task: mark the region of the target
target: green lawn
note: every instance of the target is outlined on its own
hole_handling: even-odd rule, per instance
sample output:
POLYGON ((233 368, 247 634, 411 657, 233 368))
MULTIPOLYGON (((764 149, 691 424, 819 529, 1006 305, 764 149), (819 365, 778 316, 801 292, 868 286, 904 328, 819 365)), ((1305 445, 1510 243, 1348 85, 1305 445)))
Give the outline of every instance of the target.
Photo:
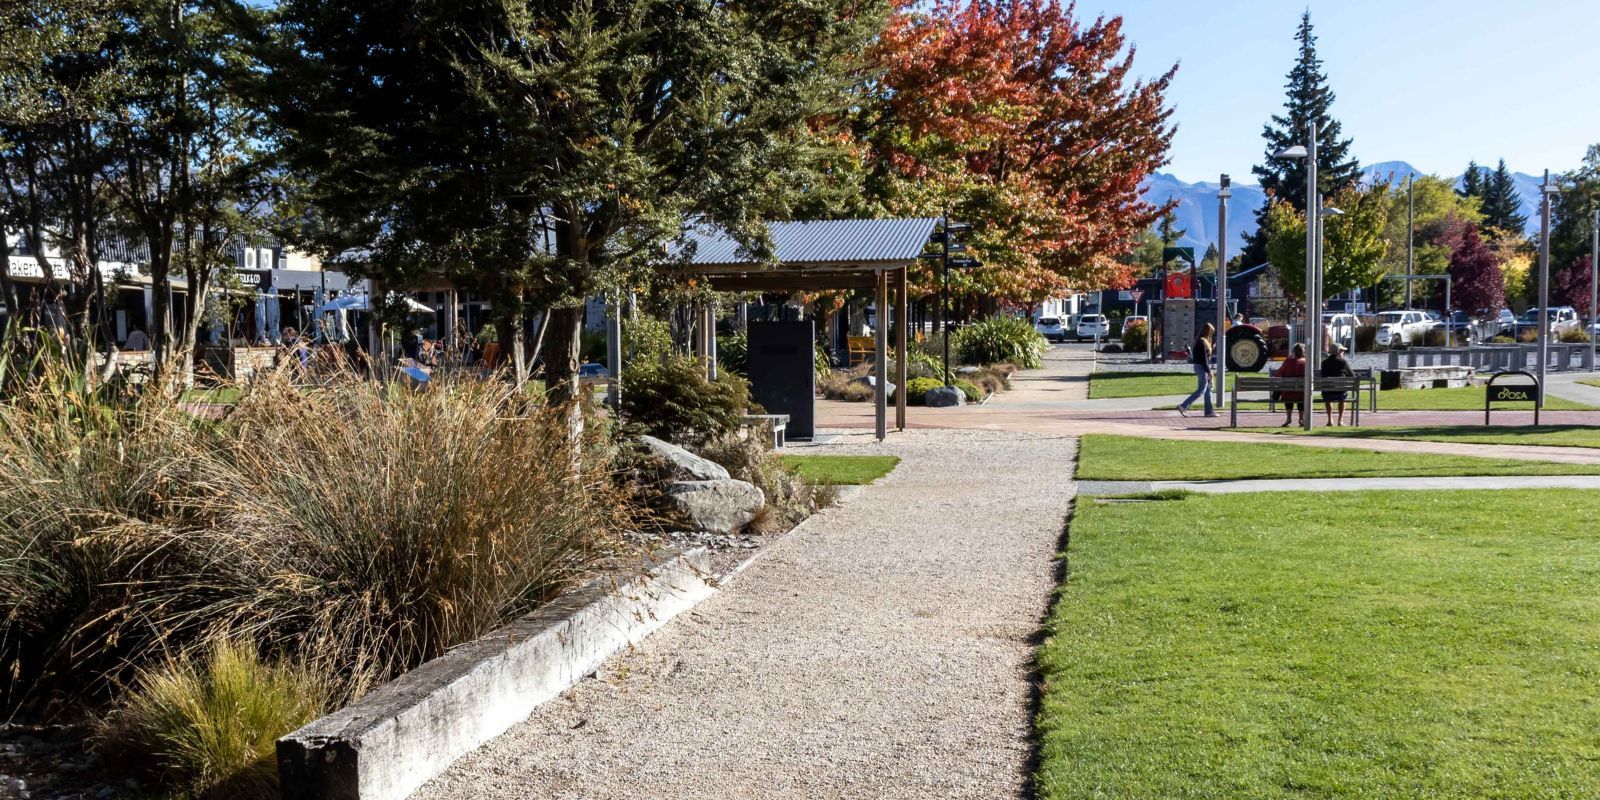
POLYGON ((220 404, 227 405, 236 405, 243 395, 243 389, 237 386, 222 386, 222 387, 202 389, 191 389, 184 392, 182 401, 188 403, 220 404))
POLYGON ((900 460, 898 456, 814 455, 783 455, 779 458, 787 466, 812 483, 835 485, 857 485, 870 483, 886 475, 894 469, 900 460))
POLYGON ((1592 378, 1588 379, 1579 380, 1578 383, 1590 386, 1600 387, 1600 378, 1592 378))
MULTIPOLYGON (((1380 427, 1362 427, 1316 428, 1308 435, 1334 436, 1344 438, 1412 440, 1507 445, 1537 445, 1600 448, 1600 427, 1571 425, 1510 426, 1457 425, 1452 426, 1380 427)), ((1273 427, 1269 428, 1241 428, 1246 431, 1276 433, 1290 435, 1307 435, 1304 429, 1273 427)))
MULTIPOLYGON (((1186 395, 1194 390, 1197 380, 1192 372, 1153 373, 1147 372, 1097 372, 1091 376, 1089 399, 1099 399, 1175 395, 1186 395)), ((1234 374, 1229 372, 1227 386, 1231 389, 1234 374)))
POLYGON ((1187 441, 1095 434, 1082 437, 1077 477, 1081 480, 1117 480, 1128 481, 1280 478, 1379 477, 1410 476, 1600 474, 1600 465, 1581 465, 1414 453, 1381 452, 1351 448, 1328 448, 1274 443, 1187 441))
POLYGON ((1600 798, 1600 705, 1594 690, 1600 679, 1600 530, 1577 522, 1600 517, 1600 494, 1580 491, 1289 493, 1252 496, 1196 495, 1147 503, 1079 504, 1071 526, 1067 579, 1060 589, 1038 657, 1043 691, 1038 720, 1042 756, 1036 778, 1040 798, 1212 798, 1221 799, 1600 798))

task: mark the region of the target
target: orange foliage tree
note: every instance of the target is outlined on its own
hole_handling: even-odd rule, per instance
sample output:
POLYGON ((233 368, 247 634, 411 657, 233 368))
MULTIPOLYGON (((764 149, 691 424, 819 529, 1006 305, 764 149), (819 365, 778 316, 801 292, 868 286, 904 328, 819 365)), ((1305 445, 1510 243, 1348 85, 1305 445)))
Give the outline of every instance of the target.
MULTIPOLYGON (((1121 287, 1132 281, 1129 267, 1116 261, 1166 209, 1142 201, 1138 190, 1143 178, 1164 164, 1173 129, 1164 96, 1177 67, 1146 81, 1132 78, 1134 48, 1126 46, 1121 17, 1099 18, 1086 25, 1074 17, 1074 8, 1049 0, 937 0, 931 5, 903 2, 866 58, 875 79, 854 127, 868 163, 869 185, 890 213, 928 215, 944 213, 973 222, 972 249, 986 266, 952 282, 952 289, 1027 307, 1072 288, 1121 287)), ((937 286, 937 275, 926 265, 912 279, 924 295, 937 286)))

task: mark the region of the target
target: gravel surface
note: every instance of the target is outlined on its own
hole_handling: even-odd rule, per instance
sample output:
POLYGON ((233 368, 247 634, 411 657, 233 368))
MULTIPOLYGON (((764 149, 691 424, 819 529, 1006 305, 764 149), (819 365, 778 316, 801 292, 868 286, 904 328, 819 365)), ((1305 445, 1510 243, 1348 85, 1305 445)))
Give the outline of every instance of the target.
POLYGON ((1053 560, 1072 499, 1075 439, 988 431, 920 430, 895 435, 884 446, 859 433, 845 434, 828 453, 895 453, 904 459, 896 471, 846 505, 824 511, 764 550, 761 558, 713 597, 666 627, 426 786, 415 798, 652 798, 1003 798, 1023 795, 1031 745, 1029 689, 1032 643, 1053 587, 1053 560))

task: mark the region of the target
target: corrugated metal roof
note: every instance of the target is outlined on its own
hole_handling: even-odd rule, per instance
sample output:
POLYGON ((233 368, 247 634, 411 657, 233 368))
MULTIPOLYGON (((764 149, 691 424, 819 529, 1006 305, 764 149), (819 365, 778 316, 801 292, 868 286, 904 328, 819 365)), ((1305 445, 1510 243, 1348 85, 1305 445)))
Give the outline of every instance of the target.
MULTIPOLYGON (((778 262, 787 265, 847 265, 913 261, 920 255, 939 220, 935 218, 909 218, 905 219, 872 219, 772 222, 767 224, 778 262)), ((689 263, 695 266, 761 266, 731 238, 719 230, 697 228, 689 232, 688 239, 695 247, 689 263)))

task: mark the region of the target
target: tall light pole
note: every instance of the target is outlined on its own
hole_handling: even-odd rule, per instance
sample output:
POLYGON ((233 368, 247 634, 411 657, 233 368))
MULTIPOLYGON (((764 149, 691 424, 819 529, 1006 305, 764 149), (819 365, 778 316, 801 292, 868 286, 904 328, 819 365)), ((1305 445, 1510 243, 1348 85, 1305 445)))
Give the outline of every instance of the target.
POLYGON ((1216 380, 1214 388, 1216 395, 1216 406, 1220 409, 1224 401, 1227 369, 1226 353, 1227 303, 1227 207, 1231 194, 1231 180, 1229 175, 1220 175, 1220 186, 1218 194, 1219 212, 1217 248, 1217 260, 1214 295, 1217 307, 1213 353, 1216 363, 1215 370, 1216 380))
MULTIPOLYGON (((1317 313, 1317 244, 1319 223, 1317 217, 1317 123, 1311 123, 1306 147, 1297 146, 1286 147, 1273 155, 1279 158, 1306 158, 1306 327, 1307 339, 1306 356, 1307 364, 1305 397, 1308 404, 1312 390, 1312 372, 1309 362, 1314 362, 1318 350, 1322 349, 1322 314, 1317 313)), ((1317 414, 1306 413, 1306 430, 1310 430, 1317 419, 1317 414)))
MULTIPOLYGON (((1600 310, 1600 206, 1593 210, 1591 225, 1591 290, 1589 324, 1590 346, 1591 352, 1594 347, 1593 340, 1596 334, 1597 310, 1600 310)), ((1595 359, 1592 355, 1589 359, 1591 372, 1595 370, 1595 359)))
MULTIPOLYGON (((1407 260, 1405 287, 1405 309, 1410 310, 1412 306, 1412 285, 1410 277, 1414 272, 1414 176, 1408 174, 1407 196, 1408 204, 1407 260)), ((1373 297, 1375 309, 1377 298, 1373 297)))
POLYGON ((1538 374, 1539 388, 1538 407, 1543 408, 1547 371, 1549 336, 1548 302, 1550 246, 1551 200, 1557 189, 1550 182, 1547 168, 1541 188, 1541 233, 1538 281, 1539 306, 1538 313, 1538 347, 1539 357, 1538 374))

